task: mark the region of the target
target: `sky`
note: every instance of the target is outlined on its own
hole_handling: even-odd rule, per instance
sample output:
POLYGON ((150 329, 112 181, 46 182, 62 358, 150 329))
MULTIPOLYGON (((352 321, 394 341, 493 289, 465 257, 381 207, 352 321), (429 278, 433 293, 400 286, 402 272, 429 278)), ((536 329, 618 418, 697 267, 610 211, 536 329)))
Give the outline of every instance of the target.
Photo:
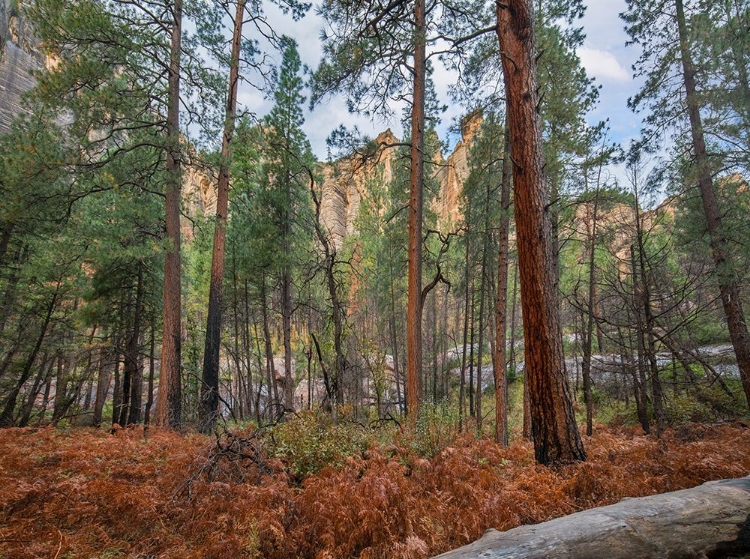
MULTIPOLYGON (((587 11, 580 23, 584 29, 586 39, 578 54, 587 72, 601 87, 599 104, 587 118, 591 124, 609 118, 612 139, 626 146, 630 139, 637 137, 640 129, 640 119, 627 108, 627 99, 638 91, 639 84, 632 79, 632 65, 640 54, 636 47, 625 47, 627 37, 618 14, 626 9, 625 0, 586 0, 587 11)), ((397 135, 401 134, 400 110, 388 121, 379 120, 373 121, 361 116, 348 113, 343 97, 332 97, 311 111, 306 107, 304 130, 309 138, 314 153, 319 160, 327 159, 326 137, 341 124, 351 127, 357 125, 361 132, 373 137, 389 127, 397 135)), ((302 63, 314 69, 322 58, 319 37, 324 22, 312 9, 305 18, 296 23, 270 6, 267 11, 270 20, 280 32, 293 37, 297 40, 302 63)), ((451 103, 447 95, 448 86, 455 80, 455 76, 436 66, 434 77, 440 102, 450 105, 438 129, 441 139, 448 141, 451 151, 458 138, 448 132, 454 120, 466 111, 463 107, 451 103)), ((261 116, 270 110, 272 101, 245 86, 240 89, 239 100, 246 108, 261 116)))

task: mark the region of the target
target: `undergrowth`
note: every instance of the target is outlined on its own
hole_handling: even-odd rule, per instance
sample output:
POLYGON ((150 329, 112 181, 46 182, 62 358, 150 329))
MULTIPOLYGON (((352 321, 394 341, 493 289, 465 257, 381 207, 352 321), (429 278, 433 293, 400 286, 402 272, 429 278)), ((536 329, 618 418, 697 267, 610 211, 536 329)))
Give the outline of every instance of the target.
POLYGON ((61 558, 126 557, 201 558, 421 558, 476 540, 489 527, 505 530, 524 523, 536 523, 590 507, 614 503, 625 497, 642 496, 694 486, 712 479, 743 476, 750 473, 750 430, 739 424, 708 425, 694 424, 667 431, 661 440, 603 428, 585 440, 589 461, 554 470, 534 465, 531 445, 520 440, 504 450, 489 440, 463 435, 446 440, 442 433, 411 435, 394 427, 390 438, 355 425, 336 426, 331 444, 318 449, 318 436, 331 430, 310 416, 267 435, 249 431, 213 439, 158 430, 124 429, 112 435, 96 430, 0 429, 0 558, 56 557, 61 558), (433 437, 425 446, 412 437, 433 437), (302 446, 291 448, 301 438, 302 446))

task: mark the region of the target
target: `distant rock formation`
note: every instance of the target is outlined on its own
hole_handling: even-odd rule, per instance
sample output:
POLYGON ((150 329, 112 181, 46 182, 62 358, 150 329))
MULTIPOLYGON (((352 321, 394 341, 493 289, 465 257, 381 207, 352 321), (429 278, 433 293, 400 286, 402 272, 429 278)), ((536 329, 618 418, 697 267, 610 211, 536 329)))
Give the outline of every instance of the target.
POLYGON ((10 0, 0 0, 0 100, 0 134, 8 132, 14 118, 24 110, 21 99, 22 95, 33 87, 36 81, 32 74, 36 70, 41 69, 46 64, 46 57, 36 49, 38 43, 29 26, 17 12, 16 4, 10 0))
MULTIPOLYGON (((345 238, 354 232, 360 204, 367 195, 369 182, 377 181, 384 185, 392 180, 395 148, 391 147, 399 141, 389 129, 377 136, 375 141, 379 148, 368 159, 358 154, 324 166, 323 171, 321 210, 322 221, 330 233, 337 247, 341 247, 345 238)), ((433 208, 442 226, 452 228, 461 220, 460 209, 460 195, 465 181, 469 173, 469 152, 472 140, 482 123, 481 115, 475 113, 466 118, 462 126, 462 137, 446 160, 441 153, 428 169, 432 168, 433 176, 439 185, 439 193, 434 202, 433 208)))

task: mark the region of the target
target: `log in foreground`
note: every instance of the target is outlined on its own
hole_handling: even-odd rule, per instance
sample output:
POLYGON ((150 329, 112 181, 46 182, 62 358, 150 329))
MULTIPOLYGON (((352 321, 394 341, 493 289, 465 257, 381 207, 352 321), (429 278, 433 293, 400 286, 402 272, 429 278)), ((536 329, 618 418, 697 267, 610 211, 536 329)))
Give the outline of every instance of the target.
POLYGON ((613 505, 592 509, 535 525, 523 526, 505 532, 489 529, 482 538, 471 544, 438 556, 443 559, 461 559, 540 558, 544 557, 625 559, 638 558, 703 558, 750 557, 750 477, 709 482, 695 488, 641 498, 629 498, 613 505))

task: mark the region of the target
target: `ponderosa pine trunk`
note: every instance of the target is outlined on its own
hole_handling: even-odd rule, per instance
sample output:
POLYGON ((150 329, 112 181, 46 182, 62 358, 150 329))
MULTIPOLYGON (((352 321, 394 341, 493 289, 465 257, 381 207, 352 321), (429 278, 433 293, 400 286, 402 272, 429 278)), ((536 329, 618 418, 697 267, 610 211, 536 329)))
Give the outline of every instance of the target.
POLYGON ((533 9, 530 0, 510 0, 497 4, 497 31, 504 77, 513 168, 515 213, 521 286, 522 311, 524 323, 526 387, 529 391, 532 433, 537 463, 546 464, 583 460, 586 456, 575 419, 566 375, 554 275, 548 198, 543 169, 542 143, 534 50, 533 9))
POLYGON ((509 249, 510 209, 510 193, 512 168, 510 156, 510 138, 506 119, 504 134, 504 142, 501 189, 501 210, 498 249, 498 272, 496 312, 495 326, 496 332, 494 368, 496 421, 495 434, 495 441, 503 446, 508 446, 507 388, 506 349, 507 305, 509 249))
POLYGON ((182 405, 181 384, 181 275, 180 267, 181 253, 180 211, 181 193, 181 157, 179 121, 181 54, 182 0, 174 0, 171 17, 171 40, 168 87, 166 169, 167 179, 165 200, 166 236, 169 244, 165 254, 163 308, 163 329, 159 389, 156 413, 156 423, 161 426, 177 429, 182 424, 181 409, 182 405))
POLYGON ((750 337, 742 306, 736 274, 733 269, 728 253, 727 242, 722 230, 722 219, 708 161, 695 77, 696 71, 690 52, 683 0, 675 0, 679 39, 688 114, 690 122, 692 144, 697 170, 698 183, 710 238, 710 245, 724 312, 731 341, 736 356, 741 379, 748 406, 750 406, 750 337))
POLYGON ((424 165, 425 92, 426 76, 426 13, 425 0, 415 0, 414 15, 414 74, 411 123, 409 231, 408 258, 407 346, 407 413, 410 422, 414 423, 418 417, 421 400, 422 350, 422 276, 421 272, 422 258, 422 220, 424 165))
POLYGON ((200 430, 205 433, 210 433, 215 428, 219 412, 219 377, 221 334, 221 312, 223 293, 223 284, 230 175, 231 141, 234 134, 239 76, 239 64, 244 12, 246 0, 238 0, 234 22, 228 90, 226 104, 217 197, 217 205, 214 234, 204 357, 200 398, 200 430))

